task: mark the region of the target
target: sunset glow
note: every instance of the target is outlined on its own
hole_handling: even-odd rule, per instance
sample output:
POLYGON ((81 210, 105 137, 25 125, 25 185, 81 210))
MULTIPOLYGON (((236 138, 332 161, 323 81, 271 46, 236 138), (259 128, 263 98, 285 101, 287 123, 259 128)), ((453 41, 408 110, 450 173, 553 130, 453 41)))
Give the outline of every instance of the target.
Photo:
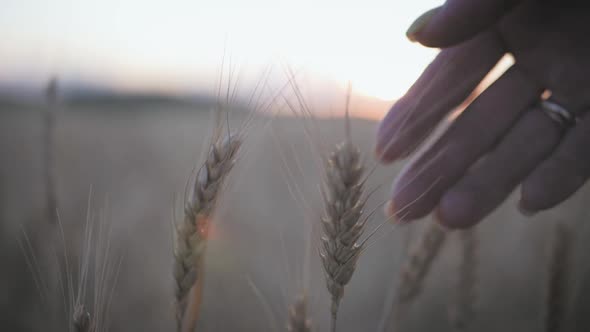
POLYGON ((182 92, 211 87, 219 71, 220 60, 225 49, 244 72, 244 80, 253 79, 252 73, 269 64, 279 63, 301 68, 315 77, 345 84, 351 82, 356 92, 384 99, 394 99, 402 95, 437 51, 407 42, 404 33, 406 28, 420 13, 442 2, 433 0, 415 2, 375 1, 283 1, 255 0, 246 2, 235 0, 168 1, 130 0, 81 1, 65 0, 46 1, 36 0, 9 1, 0 14, 0 37, 4 41, 0 53, 0 70, 5 75, 1 80, 19 79, 23 77, 42 79, 54 73, 75 79, 82 78, 110 84, 122 89, 182 92))

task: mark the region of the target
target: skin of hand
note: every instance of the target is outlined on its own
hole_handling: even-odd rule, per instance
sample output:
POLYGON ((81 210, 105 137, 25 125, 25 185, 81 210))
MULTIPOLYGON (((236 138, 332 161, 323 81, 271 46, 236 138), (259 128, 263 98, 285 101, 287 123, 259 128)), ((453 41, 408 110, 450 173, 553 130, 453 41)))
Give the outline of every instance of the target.
POLYGON ((503 55, 511 53, 516 61, 502 76, 476 97, 439 138, 408 163, 394 184, 388 212, 402 221, 419 219, 434 211, 439 222, 450 228, 466 228, 475 225, 496 208, 520 185, 519 209, 526 215, 555 207, 579 190, 590 176, 590 116, 584 116, 590 107, 590 6, 581 1, 534 0, 447 0, 446 4, 427 12, 415 21, 407 32, 408 38, 429 47, 438 47, 442 50, 404 96, 394 104, 379 126, 377 134, 376 155, 381 162, 388 163, 405 158, 416 150, 442 121, 446 121, 450 112, 464 101, 503 55), (563 126, 551 119, 540 107, 541 96, 544 90, 551 91, 551 100, 558 103, 577 116, 579 121, 573 126, 563 126))

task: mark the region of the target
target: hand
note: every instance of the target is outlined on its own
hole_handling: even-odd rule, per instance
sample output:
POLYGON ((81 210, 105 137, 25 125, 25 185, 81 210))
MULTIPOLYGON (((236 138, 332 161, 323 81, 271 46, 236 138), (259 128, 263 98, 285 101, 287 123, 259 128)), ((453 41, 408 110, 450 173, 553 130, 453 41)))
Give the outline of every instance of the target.
POLYGON ((443 49, 409 90, 392 108, 382 121, 378 130, 376 152, 382 162, 391 162, 409 155, 424 141, 438 124, 444 121, 449 112, 464 101, 503 55, 509 52, 515 57, 515 64, 476 98, 449 126, 436 142, 428 147, 406 167, 394 185, 390 212, 403 220, 418 219, 435 210, 439 222, 451 228, 463 228, 473 226, 500 205, 517 186, 521 184, 519 208, 527 215, 556 206, 577 191, 590 176, 590 116, 583 117, 590 104, 590 9, 583 1, 473 0, 448 0, 444 5, 421 16, 408 31, 408 37, 427 46, 443 49), (543 111, 541 96, 544 90, 552 91, 551 101, 560 104, 580 121, 570 126, 554 119, 551 113, 543 111))

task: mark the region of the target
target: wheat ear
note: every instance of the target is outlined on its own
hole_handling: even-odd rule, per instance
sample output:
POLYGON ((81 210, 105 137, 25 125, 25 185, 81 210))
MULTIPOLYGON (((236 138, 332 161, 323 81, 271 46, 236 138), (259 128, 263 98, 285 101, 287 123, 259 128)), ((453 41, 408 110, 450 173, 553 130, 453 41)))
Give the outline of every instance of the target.
POLYGON ((75 332, 90 332, 91 318, 90 314, 84 305, 76 305, 72 318, 72 322, 73 326, 75 332))
POLYGON ((198 317, 202 290, 204 257, 207 241, 208 226, 225 179, 235 163, 237 152, 241 144, 240 138, 235 135, 228 135, 224 138, 217 138, 211 145, 205 162, 198 171, 192 193, 192 197, 186 204, 184 221, 176 228, 176 240, 174 254, 174 276, 176 287, 176 301, 177 311, 176 316, 178 332, 194 331, 198 317))
POLYGON ((402 267, 401 275, 396 290, 396 296, 393 302, 393 309, 388 324, 391 330, 398 331, 401 323, 401 319, 404 315, 407 308, 407 304, 411 303, 421 292, 424 280, 430 269, 433 262, 445 241, 446 237, 446 232, 441 226, 434 222, 429 222, 425 229, 421 232, 418 246, 412 249, 409 254, 405 263, 402 267))
POLYGON ((362 178, 364 170, 359 149, 348 139, 336 147, 325 162, 325 184, 323 189, 325 212, 322 218, 323 234, 321 238, 322 246, 320 254, 325 274, 327 287, 332 299, 331 309, 332 321, 332 331, 335 331, 336 321, 339 305, 343 296, 344 288, 350 280, 355 270, 357 261, 363 246, 359 243, 359 239, 364 231, 367 219, 361 218, 366 200, 363 196, 364 182, 362 178))
POLYGON ((307 299, 305 296, 301 296, 296 299, 294 304, 290 306, 288 314, 289 314, 287 326, 287 332, 311 332, 311 321, 307 315, 307 299))
POLYGON ((456 287, 455 301, 449 314, 449 319, 453 328, 458 331, 462 331, 466 329, 473 320, 476 314, 475 303, 476 305, 477 267, 478 240, 474 228, 459 233, 461 241, 461 262, 459 267, 458 280, 456 287))
POLYGON ((432 264, 445 240, 446 236, 446 232, 441 226, 434 222, 430 222, 422 233, 419 245, 410 255, 406 264, 403 269, 397 295, 399 304, 409 303, 415 299, 422 290, 423 282, 430 269, 432 264))
POLYGON ((549 267, 549 277, 547 287, 547 294, 545 318, 545 332, 559 332, 564 330, 563 327, 566 314, 569 271, 570 265, 569 259, 571 248, 571 232, 564 224, 557 224, 555 231, 552 255, 549 267))

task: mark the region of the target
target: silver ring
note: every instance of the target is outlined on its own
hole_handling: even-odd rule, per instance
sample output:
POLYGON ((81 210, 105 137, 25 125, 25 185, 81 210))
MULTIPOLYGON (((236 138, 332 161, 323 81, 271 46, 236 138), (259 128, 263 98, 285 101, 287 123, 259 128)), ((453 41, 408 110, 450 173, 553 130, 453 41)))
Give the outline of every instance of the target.
POLYGON ((574 125, 578 122, 578 117, 570 111, 563 106, 549 99, 541 101, 540 105, 543 112, 549 116, 553 120, 563 127, 569 127, 574 125))

